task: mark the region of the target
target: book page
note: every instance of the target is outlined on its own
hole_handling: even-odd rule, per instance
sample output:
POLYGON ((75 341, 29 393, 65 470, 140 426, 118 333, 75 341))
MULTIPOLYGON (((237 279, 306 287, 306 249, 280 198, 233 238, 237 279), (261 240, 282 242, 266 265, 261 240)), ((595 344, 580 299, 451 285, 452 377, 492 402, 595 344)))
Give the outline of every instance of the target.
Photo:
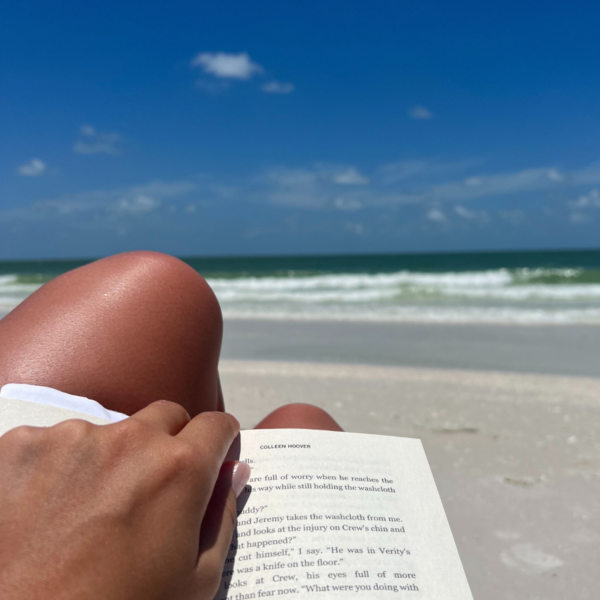
POLYGON ((252 466, 252 477, 239 499, 237 529, 232 541, 216 600, 237 600, 290 597, 300 599, 352 598, 363 599, 415 598, 437 600, 468 600, 472 597, 424 451, 419 440, 382 436, 287 429, 242 431, 240 458, 252 466))

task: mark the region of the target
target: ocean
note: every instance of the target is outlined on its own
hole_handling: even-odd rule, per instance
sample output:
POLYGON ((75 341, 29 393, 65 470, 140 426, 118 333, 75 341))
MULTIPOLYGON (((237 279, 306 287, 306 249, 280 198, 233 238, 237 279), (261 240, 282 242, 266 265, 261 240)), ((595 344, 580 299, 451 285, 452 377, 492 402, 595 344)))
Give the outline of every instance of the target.
MULTIPOLYGON (((600 323, 600 250, 583 251, 550 251, 324 256, 193 258, 183 259, 207 279, 220 301, 225 318, 364 321, 397 322, 538 324, 600 323)), ((88 261, 0 261, 0 313, 8 312, 45 282, 88 261)))

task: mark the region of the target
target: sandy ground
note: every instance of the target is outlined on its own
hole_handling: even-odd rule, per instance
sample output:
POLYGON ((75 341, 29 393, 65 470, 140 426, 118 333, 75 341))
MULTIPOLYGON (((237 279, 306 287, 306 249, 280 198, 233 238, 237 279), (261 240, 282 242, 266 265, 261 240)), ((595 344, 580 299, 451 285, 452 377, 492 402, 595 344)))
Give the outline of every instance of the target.
POLYGON ((228 410, 240 419, 243 427, 251 427, 268 412, 284 403, 308 401, 327 409, 347 431, 417 437, 423 442, 476 600, 572 600, 600 598, 600 577, 598 570, 600 551, 600 378, 545 375, 496 371, 322 363, 225 360, 220 367, 228 410))

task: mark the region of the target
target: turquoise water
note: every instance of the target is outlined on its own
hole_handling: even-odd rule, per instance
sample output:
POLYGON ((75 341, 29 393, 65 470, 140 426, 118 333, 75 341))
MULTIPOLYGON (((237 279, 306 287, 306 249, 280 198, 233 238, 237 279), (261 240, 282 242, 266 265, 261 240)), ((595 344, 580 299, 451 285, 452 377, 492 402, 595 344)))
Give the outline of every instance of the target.
MULTIPOLYGON (((576 251, 419 254, 389 255, 200 258, 185 258, 187 262, 206 277, 220 300, 226 318, 316 319, 396 321, 520 323, 600 323, 600 250, 576 251)), ((90 261, 0 262, 0 311, 7 312, 45 282, 58 275, 90 261)))

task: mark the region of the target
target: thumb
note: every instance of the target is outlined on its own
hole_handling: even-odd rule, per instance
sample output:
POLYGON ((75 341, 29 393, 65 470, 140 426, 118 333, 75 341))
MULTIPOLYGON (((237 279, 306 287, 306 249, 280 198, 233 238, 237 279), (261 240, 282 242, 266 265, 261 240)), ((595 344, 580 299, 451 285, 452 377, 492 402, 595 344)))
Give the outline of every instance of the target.
POLYGON ((196 572, 203 586, 214 589, 215 595, 220 585, 223 569, 237 521, 237 509, 236 502, 237 498, 242 492, 251 475, 251 468, 245 463, 237 461, 229 461, 224 463, 221 469, 201 525, 199 552, 199 558, 196 572))

